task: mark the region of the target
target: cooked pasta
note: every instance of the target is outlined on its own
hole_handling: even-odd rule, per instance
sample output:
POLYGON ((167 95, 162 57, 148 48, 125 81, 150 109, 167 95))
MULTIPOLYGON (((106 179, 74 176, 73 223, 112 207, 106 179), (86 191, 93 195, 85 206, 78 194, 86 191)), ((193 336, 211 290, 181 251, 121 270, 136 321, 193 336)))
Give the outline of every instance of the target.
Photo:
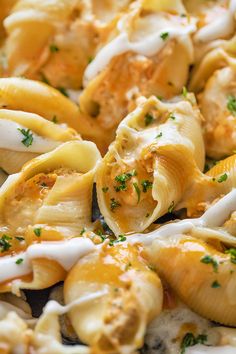
POLYGON ((236 354, 236 277, 236 0, 20 0, 0 0, 0 354, 172 354, 236 354))

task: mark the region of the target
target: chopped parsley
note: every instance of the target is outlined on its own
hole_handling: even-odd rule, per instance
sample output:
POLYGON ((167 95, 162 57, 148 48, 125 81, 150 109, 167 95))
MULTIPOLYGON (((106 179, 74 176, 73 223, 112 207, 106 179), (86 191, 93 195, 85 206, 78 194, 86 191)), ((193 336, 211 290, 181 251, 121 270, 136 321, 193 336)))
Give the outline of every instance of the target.
POLYGON ((22 258, 18 258, 20 259, 17 259, 15 263, 18 265, 21 265, 19 264, 23 263, 24 259, 22 258))
POLYGON ((103 187, 102 190, 105 194, 109 189, 109 187, 103 187))
POLYGON ((25 240, 24 237, 19 236, 15 236, 15 239, 19 241, 20 242, 24 241, 25 240))
POLYGON ((69 95, 67 91, 64 87, 57 87, 57 88, 64 96, 69 97, 69 95))
POLYGON ((182 95, 184 98, 188 98, 187 97, 188 92, 186 87, 184 86, 182 90, 182 95))
POLYGON ((175 120, 176 118, 174 114, 172 113, 170 113, 168 117, 170 119, 175 120))
POLYGON ((110 240, 109 244, 110 246, 114 246, 115 243, 123 242, 126 241, 126 237, 124 235, 120 235, 119 234, 118 239, 112 240, 110 240))
POLYGON ((227 108, 232 114, 232 115, 236 116, 236 97, 232 95, 228 96, 227 108))
POLYGON ((86 230, 87 229, 83 228, 80 233, 81 237, 83 235, 86 230))
POLYGON ((133 183, 134 188, 137 194, 138 199, 137 202, 138 204, 140 200, 140 198, 141 192, 139 187, 137 183, 135 183, 137 182, 133 183))
POLYGON ((0 243, 1 251, 2 253, 8 251, 11 247, 11 243, 8 241, 12 240, 12 237, 9 236, 5 234, 0 238, 0 243))
POLYGON ((152 189, 153 183, 151 181, 147 180, 143 180, 142 179, 141 184, 143 188, 143 192, 145 193, 149 190, 147 189, 152 189))
POLYGON ((144 216, 147 218, 151 215, 148 213, 144 216))
POLYGON ((224 174, 220 176, 217 180, 218 183, 221 183, 227 180, 228 176, 227 173, 224 173, 224 174))
POLYGON ((54 44, 51 44, 50 47, 50 51, 53 53, 60 51, 59 50, 58 46, 54 44))
POLYGON ((26 147, 30 147, 28 146, 32 145, 33 141, 33 135, 30 130, 31 129, 22 129, 18 128, 18 131, 20 131, 24 137, 21 141, 26 147))
POLYGON ((59 123, 58 122, 57 116, 55 114, 52 119, 52 122, 55 124, 59 123))
POLYGON ((94 59, 91 55, 88 59, 88 63, 90 64, 93 60, 94 59))
POLYGON ((147 126, 151 124, 153 122, 154 118, 151 114, 147 113, 145 116, 145 126, 147 126))
POLYGON ((168 213, 172 213, 174 208, 174 201, 172 201, 172 202, 168 208, 168 213))
POLYGON ((186 333, 182 340, 181 345, 181 350, 180 354, 184 354, 187 347, 189 347, 193 346, 197 344, 204 344, 207 340, 207 335, 201 334, 195 337, 193 333, 189 332, 187 333, 186 333))
POLYGON ((212 282, 211 287, 213 288, 217 288, 221 287, 220 283, 216 280, 212 282))
POLYGON ((205 256, 201 258, 201 262, 205 264, 211 264, 215 273, 216 272, 218 271, 218 263, 213 257, 209 255, 205 255, 205 256))
POLYGON ((163 41, 164 41, 169 37, 169 33, 167 32, 163 32, 163 34, 162 32, 160 36, 163 41))
POLYGON ((162 132, 161 132, 155 137, 158 138, 162 137, 163 133, 162 135, 162 132))
POLYGON ((122 190, 126 190, 127 189, 126 182, 132 178, 132 177, 137 175, 136 169, 132 171, 127 173, 124 173, 115 177, 115 181, 119 183, 119 186, 116 186, 114 187, 116 192, 118 192, 122 190))
POLYGON ((41 228, 36 228, 33 230, 35 235, 38 237, 42 236, 41 235, 41 230, 42 232, 41 228))
POLYGON ((233 264, 236 264, 236 248, 231 248, 227 250, 226 249, 225 253, 230 255, 231 259, 230 259, 233 264))
POLYGON ((112 212, 114 212, 116 208, 120 207, 122 205, 117 201, 114 199, 116 198, 111 198, 110 201, 110 208, 112 212))

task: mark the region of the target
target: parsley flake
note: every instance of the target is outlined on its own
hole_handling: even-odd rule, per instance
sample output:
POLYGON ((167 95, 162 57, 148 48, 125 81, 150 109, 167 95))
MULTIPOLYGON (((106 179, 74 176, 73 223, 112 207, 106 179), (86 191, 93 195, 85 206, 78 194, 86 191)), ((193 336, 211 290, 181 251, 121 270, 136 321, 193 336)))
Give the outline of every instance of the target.
POLYGON ((220 283, 216 280, 212 282, 211 287, 213 288, 217 288, 221 287, 220 283))
POLYGON ((9 236, 5 234, 0 238, 0 245, 1 251, 2 253, 8 251, 11 247, 11 243, 8 241, 12 240, 12 237, 9 236))
POLYGON ((236 264, 236 248, 231 248, 227 250, 226 249, 225 253, 230 255, 231 259, 229 260, 234 264, 236 264))
POLYGON ((124 173, 115 177, 115 181, 119 183, 121 185, 114 187, 116 192, 118 192, 122 190, 126 190, 127 189, 126 182, 132 178, 132 177, 137 175, 136 169, 132 171, 127 173, 124 173))
POLYGON ((55 53, 59 51, 59 49, 57 45, 53 44, 51 44, 50 47, 50 51, 53 53, 55 53))
POLYGON ((231 95, 228 97, 227 108, 232 114, 232 115, 236 116, 236 97, 232 95, 231 95))
POLYGON ((87 229, 83 228, 80 233, 81 237, 83 235, 86 230, 87 229))
POLYGON ((174 208, 174 201, 172 201, 172 202, 168 208, 168 213, 172 213, 174 208))
POLYGON ((57 88, 64 96, 69 97, 69 95, 67 91, 64 87, 57 87, 57 88))
POLYGON ((153 121, 154 119, 152 115, 148 113, 145 115, 145 126, 146 126, 150 125, 153 121))
POLYGON ((137 203, 137 205, 140 201, 140 198, 141 192, 139 187, 137 183, 133 183, 134 188, 137 194, 137 200, 138 198, 137 203))
POLYGON ((22 258, 18 258, 20 259, 17 259, 15 263, 18 265, 22 263, 23 263, 24 259, 22 258))
POLYGON ((41 230, 42 232, 41 228, 36 228, 33 230, 35 235, 38 237, 42 236, 41 235, 41 230))
POLYGON ((58 122, 57 116, 55 114, 52 119, 52 122, 55 124, 59 123, 58 122))
POLYGON ((163 135, 161 131, 155 138, 158 138, 163 137, 161 136, 163 135))
POLYGON ((195 337, 192 332, 187 332, 189 333, 186 333, 182 340, 181 345, 181 350, 180 354, 184 354, 186 350, 187 347, 189 347, 193 346, 197 344, 204 344, 207 340, 207 335, 201 334, 195 337))
POLYGON ((119 234, 118 239, 112 240, 110 240, 109 244, 110 246, 114 246, 115 243, 123 242, 126 241, 126 237, 124 235, 120 235, 119 234))
POLYGON ((176 118, 174 114, 172 113, 170 113, 168 117, 170 119, 175 120, 176 118))
POLYGON ((214 258, 209 255, 205 255, 205 256, 201 258, 201 262, 205 264, 211 264, 215 273, 216 272, 218 271, 218 263, 214 258))
POLYGON ((32 145, 33 141, 33 135, 30 130, 31 129, 22 129, 18 128, 18 131, 20 131, 24 137, 21 141, 26 147, 30 147, 28 146, 32 145))
POLYGON ((218 183, 221 183, 227 180, 228 176, 227 173, 224 173, 224 174, 220 176, 217 180, 218 183))
POLYGON ((169 33, 167 32, 163 32, 163 34, 162 32, 160 36, 163 41, 164 41, 169 37, 169 33))
POLYGON ((19 236, 15 236, 15 239, 19 241, 20 242, 24 241, 25 240, 24 237, 19 236))
POLYGON ((149 190, 147 189, 152 189, 153 183, 151 181, 147 180, 143 180, 142 179, 141 184, 143 188, 143 192, 145 193, 149 190))
POLYGON ((120 207, 122 205, 117 201, 114 199, 116 198, 111 198, 110 201, 110 208, 112 212, 114 212, 116 208, 120 207))
POLYGON ((102 190, 105 194, 109 189, 109 187, 102 187, 102 190))

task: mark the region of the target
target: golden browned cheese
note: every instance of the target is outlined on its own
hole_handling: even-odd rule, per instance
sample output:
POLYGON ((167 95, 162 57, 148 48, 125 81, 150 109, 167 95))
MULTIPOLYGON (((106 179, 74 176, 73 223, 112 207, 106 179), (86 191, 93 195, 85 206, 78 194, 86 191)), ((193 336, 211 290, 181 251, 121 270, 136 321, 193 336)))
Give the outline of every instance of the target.
POLYGON ((145 332, 147 324, 156 316, 160 313, 162 306, 162 285, 156 273, 149 269, 148 263, 142 256, 142 247, 125 244, 110 245, 106 244, 98 251, 82 258, 79 262, 70 272, 65 281, 64 291, 65 301, 68 304, 79 299, 87 294, 95 294, 100 291, 105 291, 104 296, 96 300, 88 301, 70 311, 69 316, 76 333, 83 342, 89 344, 93 353, 119 353, 125 350, 132 352, 136 349, 142 346, 145 332))
POLYGON ((236 275, 236 266, 234 262, 231 262, 231 256, 224 253, 224 248, 217 249, 213 246, 209 245, 203 241, 184 235, 176 235, 168 238, 168 240, 156 240, 150 249, 151 261, 157 267, 157 271, 160 276, 164 278, 177 294, 183 302, 193 310, 204 317, 222 324, 236 326, 236 306, 235 297, 236 275))

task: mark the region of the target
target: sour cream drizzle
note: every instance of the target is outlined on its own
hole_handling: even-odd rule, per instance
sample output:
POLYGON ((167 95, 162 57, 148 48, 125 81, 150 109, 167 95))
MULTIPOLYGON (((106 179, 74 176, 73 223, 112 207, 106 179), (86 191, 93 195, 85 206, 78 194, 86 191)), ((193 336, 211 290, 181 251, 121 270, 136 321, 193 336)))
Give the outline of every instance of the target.
POLYGON ((219 38, 223 38, 231 34, 233 34, 235 25, 236 0, 231 0, 230 2, 228 11, 224 12, 218 17, 215 20, 210 22, 199 30, 194 37, 195 41, 199 42, 203 42, 205 43, 219 38))
MULTIPOLYGON (((43 258, 54 260, 59 263, 65 270, 69 271, 80 258, 100 247, 100 245, 95 246, 91 240, 86 238, 79 237, 64 241, 56 242, 43 242, 29 246, 26 251, 13 256, 0 257, 0 282, 2 282, 29 274, 32 272, 32 259, 43 258), (16 264, 16 261, 20 258, 24 259, 20 264, 16 264)), ((161 227, 159 229, 147 234, 135 234, 127 238, 128 242, 133 244, 138 243, 142 243, 145 245, 150 245, 155 239, 188 232, 194 227, 212 227, 221 226, 231 213, 236 210, 236 189, 233 190, 216 203, 199 218, 182 220, 178 222, 168 224, 161 227)))
POLYGON ((32 260, 39 258, 45 258, 53 260, 57 262, 66 270, 70 270, 73 266, 81 257, 94 250, 95 248, 94 244, 90 239, 78 237, 79 238, 73 238, 67 241, 53 242, 44 242, 36 244, 29 246, 27 250, 14 256, 6 256, 0 258, 0 282, 4 282, 4 281, 32 273, 32 260), (20 264, 16 264, 17 259, 24 259, 20 264))
POLYGON ((145 234, 137 234, 133 235, 128 238, 128 242, 133 243, 142 243, 145 245, 150 245, 155 239, 159 238, 168 237, 172 235, 175 235, 188 232, 195 227, 214 227, 221 226, 231 213, 236 210, 236 189, 234 189, 226 195, 204 213, 200 218, 192 219, 188 219, 182 220, 178 222, 167 224, 152 232, 145 234))
POLYGON ((123 32, 119 35, 113 40, 101 49, 92 62, 87 67, 84 74, 84 83, 85 85, 107 66, 114 57, 122 54, 126 52, 131 51, 140 55, 148 56, 152 56, 162 49, 170 39, 179 38, 183 37, 195 31, 195 25, 191 24, 190 25, 179 27, 166 27, 149 36, 145 36, 142 41, 130 42, 127 32, 123 32), (168 33, 168 37, 165 41, 161 37, 161 33, 168 33))
POLYGON ((23 144, 22 141, 24 139, 24 135, 17 129, 25 129, 27 132, 27 128, 13 121, 2 119, 0 119, 0 148, 16 151, 36 153, 45 153, 50 151, 54 149, 59 146, 62 142, 58 141, 54 141, 50 139, 42 137, 33 132, 30 133, 33 134, 33 140, 32 145, 28 146, 28 147, 23 144))

